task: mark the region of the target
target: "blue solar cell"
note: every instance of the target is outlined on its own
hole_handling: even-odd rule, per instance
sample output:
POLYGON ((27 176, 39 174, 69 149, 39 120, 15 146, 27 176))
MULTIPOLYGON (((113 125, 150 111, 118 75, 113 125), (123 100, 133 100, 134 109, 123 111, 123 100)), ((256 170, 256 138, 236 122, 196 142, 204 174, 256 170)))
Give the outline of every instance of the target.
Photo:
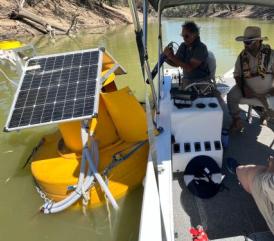
POLYGON ((83 114, 86 115, 91 115, 93 113, 94 103, 94 98, 88 98, 85 100, 85 104, 83 114))
POLYGON ((73 84, 68 85, 68 87, 66 95, 66 100, 73 100, 75 99, 77 84, 75 83, 71 83, 73 84))
POLYGON ((72 66, 77 66, 78 68, 81 64, 81 62, 82 54, 78 53, 80 54, 75 54, 73 55, 72 66))
POLYGON ((20 125, 28 125, 30 122, 33 110, 33 108, 31 107, 27 107, 25 108, 24 109, 23 114, 22 114, 20 122, 20 125))
POLYGON ((52 117, 52 115, 54 108, 54 104, 52 103, 50 104, 46 104, 44 107, 42 116, 41 121, 43 122, 47 122, 51 121, 52 117))
POLYGON ((50 85, 51 86, 58 85, 60 80, 61 72, 62 71, 56 71, 58 72, 53 72, 51 76, 50 85))
POLYGON ((63 67, 70 68, 71 66, 72 61, 73 59, 73 55, 66 55, 63 62, 63 67))
POLYGON ((12 128, 19 126, 21 117, 22 116, 23 108, 19 108, 21 109, 15 109, 12 116, 11 120, 9 124, 9 127, 12 128))
POLYGON ((33 106, 35 103, 38 93, 38 89, 32 89, 30 90, 29 90, 27 98, 25 105, 26 107, 33 106))
POLYGON ((54 69, 55 59, 57 58, 53 57, 51 57, 46 60, 46 61, 44 70, 47 71, 52 71, 54 69))
POLYGON ((57 121, 62 119, 63 111, 65 102, 59 102, 55 104, 53 113, 52 118, 53 120, 57 121))
POLYGON ((38 91, 37 99, 36 100, 35 105, 39 105, 44 104, 46 99, 47 93, 47 88, 40 88, 38 91))
POLYGON ((58 56, 56 59, 56 61, 54 67, 55 71, 57 69, 59 69, 63 68, 64 64, 63 62, 65 57, 66 56, 58 56))
POLYGON ((48 90, 46 99, 45 103, 54 103, 56 100, 57 93, 58 89, 54 86, 52 88, 51 86, 48 90))
POLYGON ((30 123, 31 125, 38 124, 42 121, 41 120, 43 112, 43 106, 39 105, 37 105, 36 107, 35 105, 32 116, 30 123))
POLYGON ((92 66, 89 68, 87 79, 88 80, 95 80, 97 76, 97 65, 95 66, 96 65, 92 66))
POLYGON ((74 110, 73 117, 79 117, 83 115, 83 113, 85 101, 84 99, 77 99, 75 102, 74 106, 74 110))
POLYGON ((74 101, 72 100, 68 100, 70 101, 66 101, 64 107, 63 114, 63 118, 72 118, 73 114, 74 101))
POLYGON ((18 101, 16 103, 15 108, 20 108, 24 107, 28 94, 28 91, 20 91, 18 97, 18 101))
POLYGON ((34 77, 29 88, 29 89, 33 89, 37 88, 41 85, 42 77, 41 75, 38 75, 34 77))
POLYGON ((53 74, 50 73, 45 73, 42 77, 40 85, 40 87, 48 87, 51 79, 51 75, 53 74))

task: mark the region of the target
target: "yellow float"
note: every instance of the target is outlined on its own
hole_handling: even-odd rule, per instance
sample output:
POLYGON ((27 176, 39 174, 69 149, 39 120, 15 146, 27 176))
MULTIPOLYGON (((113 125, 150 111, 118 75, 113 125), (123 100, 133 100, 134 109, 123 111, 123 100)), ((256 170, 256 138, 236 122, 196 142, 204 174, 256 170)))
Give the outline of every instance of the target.
POLYGON ((4 41, 0 41, 0 50, 9 50, 19 48, 23 46, 23 45, 20 41, 14 40, 2 40, 4 41))
MULTIPOLYGON (((107 184, 110 191, 115 199, 119 199, 125 195, 130 191, 142 183, 145 173, 148 154, 147 129, 145 111, 128 87, 118 90, 117 89, 114 81, 116 76, 111 70, 115 64, 109 57, 104 55, 102 72, 102 76, 106 76, 99 98, 99 106, 98 117, 91 120, 89 124, 90 130, 94 134, 94 138, 99 147, 99 163, 96 164, 99 173, 103 174, 104 170, 116 159, 121 159, 121 162, 107 173, 107 184)), ((73 187, 77 185, 81 161, 82 150, 83 146, 81 138, 81 121, 59 123, 57 132, 44 138, 43 144, 33 157, 31 165, 31 171, 38 185, 48 198, 55 202, 63 200, 73 191, 73 187)), ((88 192, 90 197, 87 206, 91 208, 97 207, 105 203, 106 199, 100 186, 97 181, 88 192)), ((79 199, 76 203, 80 204, 79 199)))

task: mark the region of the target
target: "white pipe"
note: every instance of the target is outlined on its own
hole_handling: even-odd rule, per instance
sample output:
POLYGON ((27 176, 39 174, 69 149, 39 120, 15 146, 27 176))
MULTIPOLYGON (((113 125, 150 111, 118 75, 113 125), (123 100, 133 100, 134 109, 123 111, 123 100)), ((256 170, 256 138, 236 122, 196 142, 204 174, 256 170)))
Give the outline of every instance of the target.
POLYGON ((82 154, 82 158, 79 177, 77 185, 76 190, 71 193, 68 197, 56 203, 52 203, 48 202, 43 205, 42 210, 45 214, 56 213, 62 211, 70 206, 80 199, 82 195, 82 191, 87 192, 90 188, 95 178, 96 178, 101 187, 106 194, 114 209, 118 209, 119 208, 115 200, 100 174, 97 171, 97 169, 94 164, 93 160, 94 158, 95 163, 99 163, 98 162, 99 155, 97 151, 97 144, 93 140, 91 141, 93 156, 90 152, 88 146, 88 131, 87 127, 88 122, 85 123, 84 122, 81 129, 82 141, 84 147, 82 154), (87 160, 88 160, 89 168, 88 173, 85 179, 85 169, 87 160))
MULTIPOLYGON (((77 192, 79 192, 80 193, 82 189, 82 186, 84 182, 85 178, 85 171, 86 163, 86 159, 83 154, 82 157, 80 170, 80 173, 78 181, 77 186, 74 192, 73 192, 66 198, 60 201, 53 204, 53 208, 56 208, 65 205, 65 203, 69 202, 70 199, 73 198, 74 194, 72 193, 77 192)), ((42 206, 45 208, 46 204, 42 206)))
MULTIPOLYGON (((62 205, 55 206, 57 205, 54 205, 59 203, 55 203, 51 206, 47 203, 43 205, 43 211, 45 214, 56 213, 64 210, 72 205, 77 201, 79 200, 79 199, 82 195, 82 191, 79 192, 75 190, 70 196, 63 200, 62 201, 62 205)), ((85 192, 88 191, 91 185, 94 180, 94 176, 90 176, 86 178, 84 184, 83 184, 85 192)))
POLYGON ((104 181, 102 177, 97 171, 95 167, 90 154, 87 148, 85 148, 84 151, 88 161, 89 161, 89 166, 93 172, 94 175, 98 182, 108 198, 112 205, 114 209, 118 210, 119 207, 116 201, 112 195, 109 189, 104 181))
POLYGON ((84 184, 84 186, 93 181, 94 179, 92 176, 92 171, 90 168, 88 172, 87 178, 84 178, 85 174, 86 159, 84 155, 82 155, 82 160, 81 164, 80 173, 77 186, 75 191, 72 192, 69 196, 62 200, 58 202, 52 204, 52 206, 48 206, 50 205, 47 203, 44 204, 42 208, 43 212, 47 214, 59 212, 65 209, 77 201, 81 196, 82 187, 84 184), (90 180, 91 176, 93 180, 90 180))

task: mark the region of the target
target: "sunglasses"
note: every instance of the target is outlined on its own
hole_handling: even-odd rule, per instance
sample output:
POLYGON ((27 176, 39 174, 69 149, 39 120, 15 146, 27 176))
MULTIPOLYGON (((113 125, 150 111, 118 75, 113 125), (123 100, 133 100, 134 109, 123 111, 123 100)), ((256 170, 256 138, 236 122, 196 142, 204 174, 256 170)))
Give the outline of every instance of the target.
POLYGON ((243 41, 245 45, 250 45, 256 41, 257 40, 247 40, 243 41))
POLYGON ((181 32, 181 36, 185 39, 189 39, 190 37, 191 36, 187 34, 183 35, 181 32))

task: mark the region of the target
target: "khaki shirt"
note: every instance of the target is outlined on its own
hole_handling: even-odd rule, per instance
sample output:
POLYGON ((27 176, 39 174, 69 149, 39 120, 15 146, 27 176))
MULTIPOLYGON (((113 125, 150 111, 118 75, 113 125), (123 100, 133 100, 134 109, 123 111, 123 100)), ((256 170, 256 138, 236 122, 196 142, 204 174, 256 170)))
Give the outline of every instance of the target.
MULTIPOLYGON (((266 76, 263 80, 260 76, 254 77, 252 77, 248 79, 245 79, 245 82, 248 86, 250 88, 256 93, 261 94, 267 93, 270 89, 274 87, 274 50, 272 50, 271 53, 269 65, 267 71, 268 72, 273 74, 266 74, 266 76)), ((251 54, 248 51, 247 54, 249 61, 250 70, 252 74, 256 74, 257 72, 258 59, 258 55, 255 57, 251 54)), ((242 72, 241 68, 240 59, 240 55, 239 55, 236 62, 234 72, 234 78, 237 77, 241 77, 242 72)))

